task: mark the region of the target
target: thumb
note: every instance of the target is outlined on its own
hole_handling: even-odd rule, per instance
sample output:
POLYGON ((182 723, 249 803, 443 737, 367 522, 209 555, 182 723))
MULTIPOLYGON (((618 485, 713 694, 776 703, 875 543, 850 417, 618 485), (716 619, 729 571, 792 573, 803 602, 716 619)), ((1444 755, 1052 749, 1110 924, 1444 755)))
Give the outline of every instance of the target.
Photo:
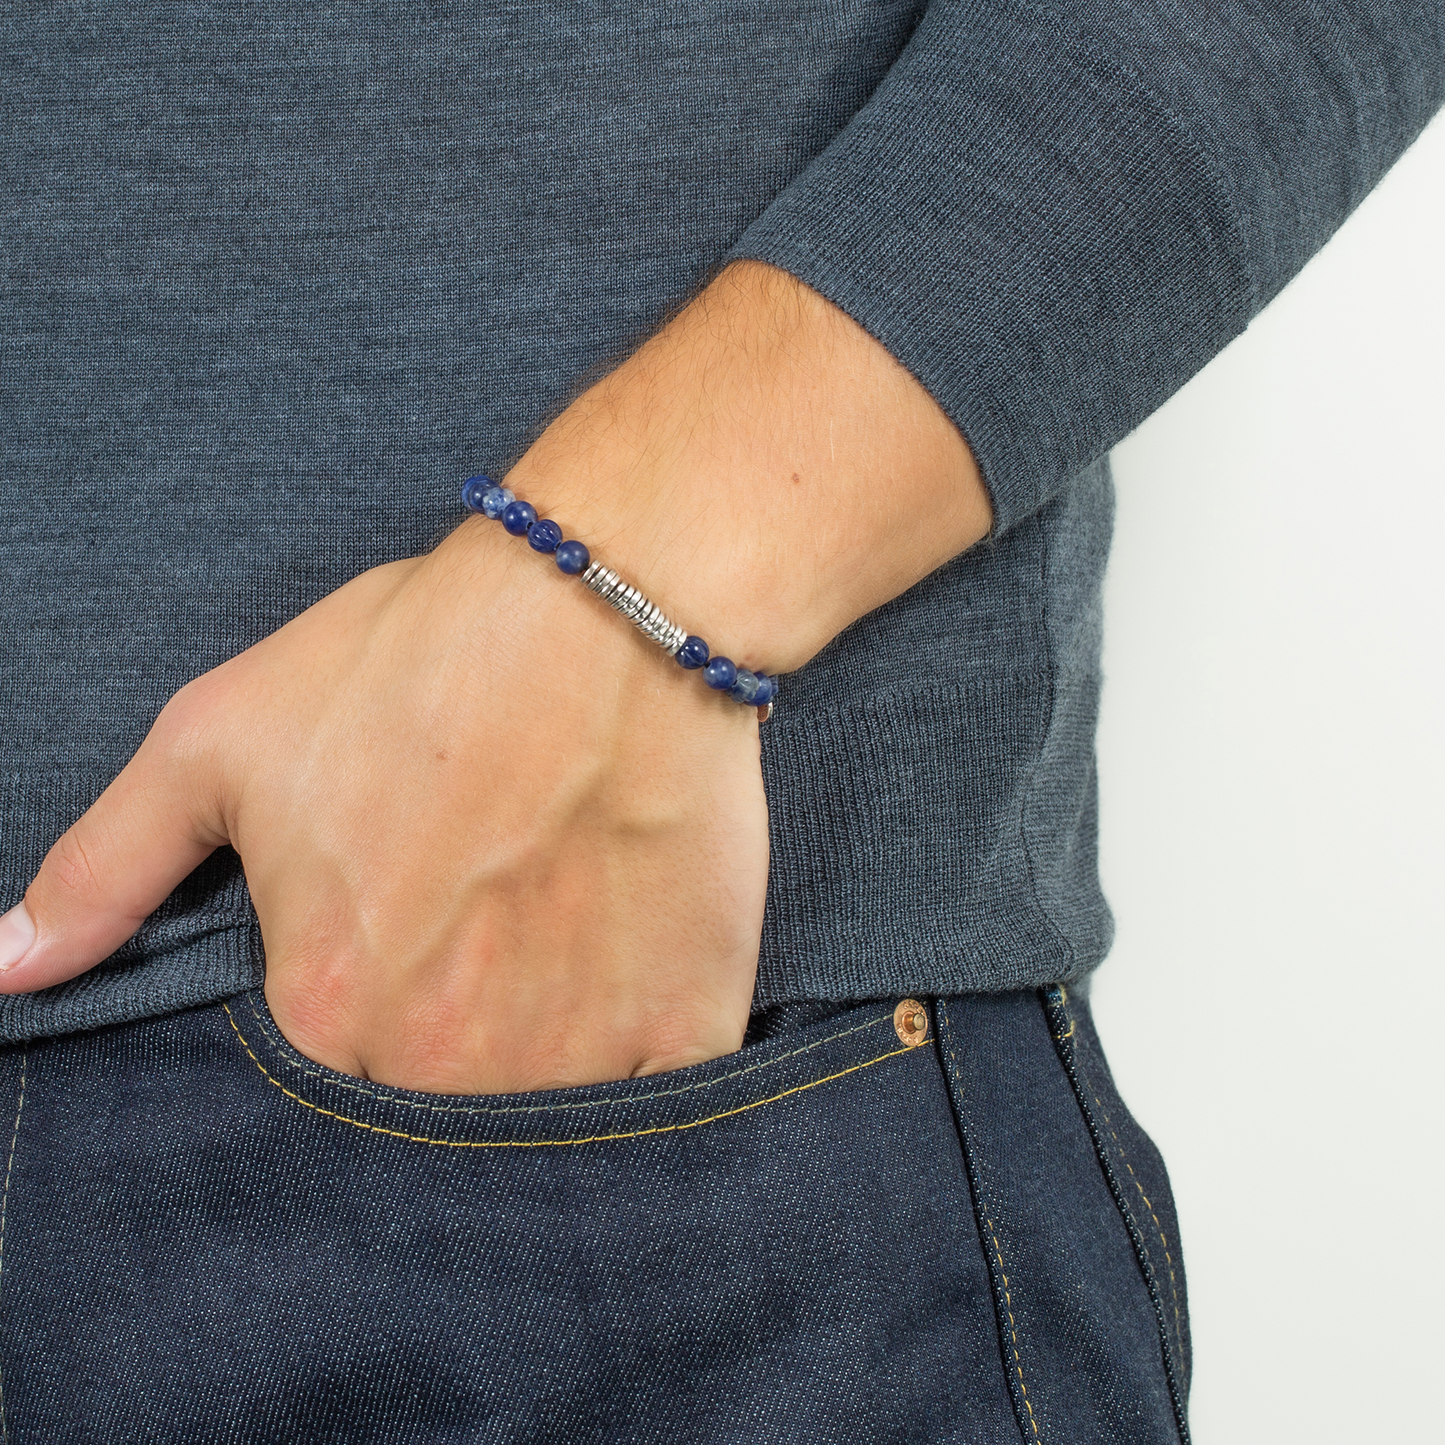
POLYGON ((194 868, 226 840, 218 770, 197 739, 204 734, 182 691, 168 705, 132 760, 96 802, 51 848, 23 900, 0 919, 0 994, 26 993, 68 980, 105 959, 136 932, 141 923, 194 868))

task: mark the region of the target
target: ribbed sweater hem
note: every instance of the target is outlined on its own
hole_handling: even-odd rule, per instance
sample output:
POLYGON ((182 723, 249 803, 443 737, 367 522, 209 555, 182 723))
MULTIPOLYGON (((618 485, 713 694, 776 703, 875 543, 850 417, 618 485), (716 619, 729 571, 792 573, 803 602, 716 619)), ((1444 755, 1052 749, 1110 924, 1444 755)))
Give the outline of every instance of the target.
MULTIPOLYGON (((1078 977, 1102 962, 1111 934, 1108 910, 1096 888, 1044 872, 1024 841, 1049 686, 1047 676, 988 674, 971 680, 922 684, 907 693, 885 692, 789 714, 785 704, 764 731, 763 768, 770 799, 771 868, 754 1008, 801 1001, 1000 991, 1078 977)), ((199 868, 116 956, 79 978, 35 994, 0 997, 0 1040, 11 1042, 128 1022, 218 1000, 259 985, 265 976, 260 934, 235 854, 225 849, 199 868)), ((11 776, 5 827, 30 833, 30 846, 9 852, 32 865, 52 837, 91 802, 107 780, 57 772, 36 787, 11 776)), ((6 893, 19 896, 29 878, 0 879, 6 893)))

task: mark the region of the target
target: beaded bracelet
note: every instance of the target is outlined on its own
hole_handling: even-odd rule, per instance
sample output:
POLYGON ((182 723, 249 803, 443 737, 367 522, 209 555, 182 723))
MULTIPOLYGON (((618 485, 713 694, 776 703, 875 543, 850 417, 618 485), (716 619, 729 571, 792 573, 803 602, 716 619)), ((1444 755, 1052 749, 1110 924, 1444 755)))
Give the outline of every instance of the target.
POLYGON ((574 576, 659 645, 686 670, 702 669, 703 680, 713 690, 724 691, 737 702, 762 709, 761 720, 768 720, 778 689, 777 678, 735 664, 724 656, 711 656, 708 643, 668 619, 657 605, 599 561, 591 558, 587 547, 577 540, 564 540, 560 525, 549 519, 539 519, 534 507, 483 474, 467 479, 461 490, 461 500, 469 510, 499 521, 509 534, 526 537, 531 548, 551 556, 565 575, 574 576))

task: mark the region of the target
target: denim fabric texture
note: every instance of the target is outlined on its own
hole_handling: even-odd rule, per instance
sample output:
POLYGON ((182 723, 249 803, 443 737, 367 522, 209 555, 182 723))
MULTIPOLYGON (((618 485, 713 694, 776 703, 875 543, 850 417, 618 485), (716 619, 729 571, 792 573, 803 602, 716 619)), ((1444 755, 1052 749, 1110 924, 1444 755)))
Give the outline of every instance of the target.
MULTIPOLYGON (((552 414, 731 256, 756 256, 794 271, 860 319, 927 384, 974 445, 995 500, 998 534, 850 629, 786 682, 762 749, 774 849, 756 1003, 996 990, 1084 976, 1104 957, 1112 929, 1095 868, 1094 726, 1099 685, 1099 587, 1111 528, 1106 449, 1218 350, 1324 239, 1439 103, 1444 68, 1439 5, 1364 3, 1331 20, 1300 0, 1079 0, 1051 8, 1018 0, 798 0, 782 8, 662 2, 621 8, 522 0, 507 6, 210 3, 12 4, 0 12, 0 316, 0 906, 18 900, 47 849, 125 764, 168 696, 369 566, 426 550, 457 520, 460 479, 515 458, 552 414)), ((237 858, 224 852, 198 872, 108 965, 41 995, 0 999, 0 1038, 14 1040, 112 1024, 225 997, 260 982, 262 955, 237 858)), ((682 597, 658 600, 706 633, 682 597)))
POLYGON ((960 1445, 1154 1445, 1180 1441, 1189 1352, 1183 1278, 1168 1187, 1156 1155, 1117 1099, 1082 1004, 1055 991, 928 1001, 929 1035, 918 1047, 900 1041, 892 1002, 780 1010, 738 1054, 668 1075, 553 1093, 473 1098, 406 1093, 335 1073, 296 1054, 279 1035, 259 991, 167 1017, 0 1050, 0 1371, 1 1436, 12 1445, 124 1442, 632 1442, 956 1442, 960 1445))

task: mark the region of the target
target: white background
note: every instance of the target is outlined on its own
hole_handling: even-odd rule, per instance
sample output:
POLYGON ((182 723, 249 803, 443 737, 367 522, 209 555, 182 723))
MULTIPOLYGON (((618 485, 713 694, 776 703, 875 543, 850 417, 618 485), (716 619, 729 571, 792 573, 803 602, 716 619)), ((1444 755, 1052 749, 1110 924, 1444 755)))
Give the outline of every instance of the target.
POLYGON ((1445 1381, 1441 1041, 1445 1028, 1445 760, 1445 125, 1437 121, 1312 263, 1238 341, 1117 450, 1118 538, 1107 586, 1106 681, 1100 748, 1103 880, 1119 923, 1115 951, 1095 980, 1095 1014, 1122 1093, 1166 1155, 1178 1198, 1195 1333, 1194 1435, 1201 1445, 1445 1440, 1438 1390, 1445 1381))

